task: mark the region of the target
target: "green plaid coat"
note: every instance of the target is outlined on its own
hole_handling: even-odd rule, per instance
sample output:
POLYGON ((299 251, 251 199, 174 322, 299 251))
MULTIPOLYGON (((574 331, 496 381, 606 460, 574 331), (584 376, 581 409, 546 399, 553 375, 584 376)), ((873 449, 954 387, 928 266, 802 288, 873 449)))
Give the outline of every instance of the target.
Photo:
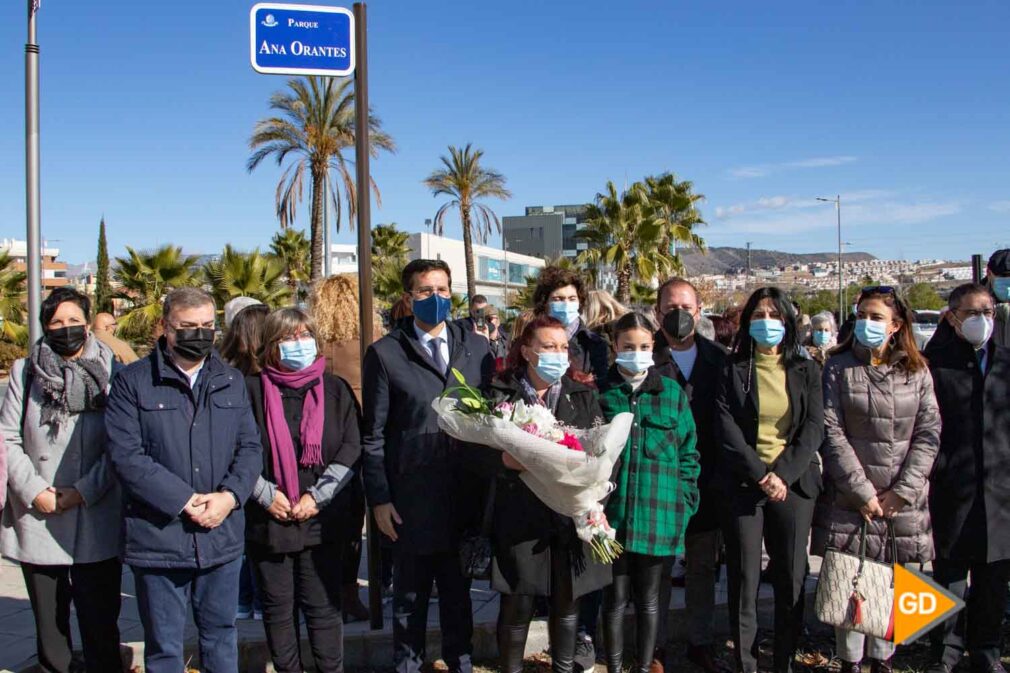
POLYGON ((608 421, 621 412, 632 412, 635 419, 628 441, 611 479, 617 485, 607 501, 606 514, 626 551, 653 556, 670 556, 684 553, 683 540, 690 518, 697 510, 700 498, 697 483, 700 472, 700 457, 696 447, 696 429, 687 395, 676 381, 662 376, 654 368, 650 370, 638 391, 633 392, 617 370, 613 365, 601 395, 601 406, 608 421))

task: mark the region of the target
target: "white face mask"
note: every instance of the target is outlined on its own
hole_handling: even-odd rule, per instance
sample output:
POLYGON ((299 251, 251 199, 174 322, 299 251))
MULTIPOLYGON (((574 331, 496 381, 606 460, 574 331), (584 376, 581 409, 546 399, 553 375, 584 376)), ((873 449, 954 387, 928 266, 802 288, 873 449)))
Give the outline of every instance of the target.
POLYGON ((987 343, 993 332, 994 326, 993 319, 981 315, 977 315, 969 318, 960 323, 960 332, 963 338, 971 344, 974 348, 978 349, 982 347, 987 343))

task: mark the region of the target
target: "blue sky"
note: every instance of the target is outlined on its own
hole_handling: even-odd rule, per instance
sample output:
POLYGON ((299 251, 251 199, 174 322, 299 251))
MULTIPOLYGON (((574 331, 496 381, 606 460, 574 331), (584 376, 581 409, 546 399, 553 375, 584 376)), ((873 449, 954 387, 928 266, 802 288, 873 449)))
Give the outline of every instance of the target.
MULTIPOLYGON (((507 175, 512 201, 490 203, 500 215, 521 214, 525 205, 587 202, 605 186, 671 169, 705 195, 703 236, 711 243, 810 252, 836 249, 834 211, 813 197, 842 195, 844 240, 879 257, 963 259, 1010 241, 1010 50, 1005 39, 1010 7, 1005 1, 779 2, 437 2, 379 0, 368 5, 372 106, 400 147, 371 165, 384 199, 372 218, 418 232, 440 203, 420 184, 449 144, 474 143, 486 151, 486 163, 507 175)), ((245 169, 250 131, 286 78, 256 74, 248 63, 248 0, 157 2, 43 0, 39 32, 42 55, 43 232, 72 263, 93 259, 98 220, 105 213, 112 254, 172 242, 194 252, 215 252, 228 241, 242 248, 265 247, 277 226, 272 204, 280 170, 267 163, 250 176, 245 169)), ((24 237, 23 110, 24 2, 8 0, 0 10, 0 149, 0 237, 24 237)), ((308 208, 302 209, 295 226, 308 226, 308 208)), ((455 220, 446 233, 459 235, 455 220)))

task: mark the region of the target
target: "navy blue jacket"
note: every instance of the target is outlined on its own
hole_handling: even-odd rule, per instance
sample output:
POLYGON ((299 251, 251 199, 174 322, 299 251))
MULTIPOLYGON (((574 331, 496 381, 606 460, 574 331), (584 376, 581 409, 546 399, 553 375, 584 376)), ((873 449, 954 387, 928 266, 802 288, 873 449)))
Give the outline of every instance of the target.
POLYGON ((233 560, 243 554, 245 521, 242 509, 236 509, 216 528, 208 531, 191 521, 182 511, 193 494, 229 490, 243 503, 249 498, 262 467, 262 449, 243 374, 223 362, 215 351, 206 359, 193 391, 184 375, 166 359, 164 337, 149 356, 130 365, 113 380, 105 417, 108 434, 108 450, 122 488, 124 499, 124 562, 146 568, 205 568, 233 560))
MULTIPOLYGON (((474 481, 463 474, 467 462, 476 459, 475 449, 460 446, 439 429, 431 403, 447 389, 459 385, 451 373, 447 376, 436 370, 427 351, 418 340, 412 321, 401 321, 390 333, 369 347, 362 365, 363 422, 362 431, 362 468, 367 497, 371 506, 392 502, 403 521, 397 528, 399 548, 418 554, 445 552, 454 549, 467 518, 481 507, 474 505, 483 488, 473 489, 474 481)), ((487 339, 447 321, 450 344, 450 366, 460 371, 470 385, 487 389, 493 374, 494 362, 489 353, 487 339)))

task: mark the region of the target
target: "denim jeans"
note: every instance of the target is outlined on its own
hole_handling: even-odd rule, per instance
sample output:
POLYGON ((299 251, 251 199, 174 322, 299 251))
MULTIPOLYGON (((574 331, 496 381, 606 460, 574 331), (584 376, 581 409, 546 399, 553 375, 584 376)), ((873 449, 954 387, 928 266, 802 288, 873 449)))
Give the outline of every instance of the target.
POLYGON ((133 567, 140 616, 145 634, 145 670, 149 673, 178 673, 184 669, 184 639, 187 610, 191 606, 199 637, 200 669, 203 673, 235 673, 238 669, 237 632, 235 625, 235 607, 238 601, 241 557, 230 562, 207 568, 170 569, 133 567))

